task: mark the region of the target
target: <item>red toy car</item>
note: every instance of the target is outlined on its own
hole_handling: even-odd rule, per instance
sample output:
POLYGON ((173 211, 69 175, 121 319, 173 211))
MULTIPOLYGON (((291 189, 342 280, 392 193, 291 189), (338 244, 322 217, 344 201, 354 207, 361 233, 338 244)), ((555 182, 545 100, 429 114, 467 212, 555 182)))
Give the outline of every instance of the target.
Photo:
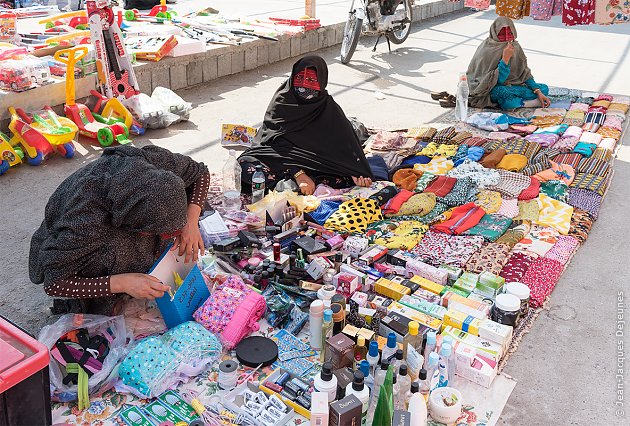
POLYGON ((31 88, 32 84, 31 78, 28 76, 24 70, 18 69, 11 67, 5 67, 3 68, 0 64, 0 89, 6 90, 17 91, 22 91, 31 88))

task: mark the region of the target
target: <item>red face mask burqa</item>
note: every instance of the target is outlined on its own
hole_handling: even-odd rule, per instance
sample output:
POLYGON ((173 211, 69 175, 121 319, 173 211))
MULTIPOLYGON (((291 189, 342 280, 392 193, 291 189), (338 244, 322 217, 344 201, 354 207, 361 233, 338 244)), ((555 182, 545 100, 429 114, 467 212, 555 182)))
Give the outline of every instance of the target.
POLYGON ((512 33, 511 28, 506 26, 501 29, 498 35, 498 37, 500 42, 508 42, 516 40, 512 33))

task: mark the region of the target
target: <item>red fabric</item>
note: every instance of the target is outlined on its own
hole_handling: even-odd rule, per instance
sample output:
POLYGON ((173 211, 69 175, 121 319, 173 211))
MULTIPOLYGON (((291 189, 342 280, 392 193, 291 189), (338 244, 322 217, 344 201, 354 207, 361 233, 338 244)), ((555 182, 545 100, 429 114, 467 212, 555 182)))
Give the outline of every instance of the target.
POLYGON ((412 197, 416 193, 403 189, 401 189, 399 193, 395 196, 382 207, 383 214, 395 214, 399 211, 401 206, 412 197))
POLYGON ((311 68, 305 68, 305 69, 296 74, 295 74, 293 82, 294 87, 302 87, 317 90, 321 90, 319 84, 316 70, 311 68))
POLYGON ((514 36, 511 31, 511 28, 506 26, 501 29, 498 35, 499 42, 503 42, 512 41, 515 39, 514 36))
POLYGON ((519 194, 518 199, 522 201, 531 200, 539 196, 540 190, 540 182, 537 178, 530 177, 531 181, 530 186, 524 190, 519 194))
POLYGON ((566 25, 570 26, 577 25, 586 25, 595 23, 595 16, 596 0, 564 0, 564 5, 562 15, 562 22, 566 25))
POLYGON ((478 224, 481 219, 485 214, 485 211, 480 207, 471 202, 458 207, 454 209, 450 219, 440 224, 434 226, 433 229, 445 233, 459 235, 478 224))
POLYGON ((440 175, 435 178, 424 191, 434 193, 438 197, 444 197, 449 194, 452 190, 458 179, 450 177, 440 175))
POLYGON ((524 274, 521 282, 527 285, 531 289, 530 300, 530 305, 535 308, 542 306, 547 297, 551 294, 563 271, 564 267, 561 263, 556 260, 544 258, 535 259, 524 274))
POLYGON ((527 254, 520 252, 512 253, 507 263, 503 267, 499 275, 504 278, 505 278, 506 282, 520 282, 526 272, 532 263, 535 259, 527 254))

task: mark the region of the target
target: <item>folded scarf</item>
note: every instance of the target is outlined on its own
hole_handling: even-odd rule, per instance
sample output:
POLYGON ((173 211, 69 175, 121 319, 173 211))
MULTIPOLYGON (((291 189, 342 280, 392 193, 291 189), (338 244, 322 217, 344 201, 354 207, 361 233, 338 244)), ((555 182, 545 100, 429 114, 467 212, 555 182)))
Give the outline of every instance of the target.
POLYGON ((552 180, 560 180, 566 184, 566 185, 570 185, 575 177, 575 173, 574 169, 571 165, 559 163, 550 160, 551 168, 535 174, 533 177, 534 178, 541 182, 544 182, 552 180))
POLYGON ((602 128, 598 129, 597 134, 601 136, 603 138, 611 138, 617 140, 621 139, 622 131, 611 127, 600 127, 602 128))
POLYGON ((599 145, 598 144, 598 148, 602 148, 607 150, 612 151, 614 150, 617 143, 617 140, 616 140, 612 138, 603 138, 599 145))
POLYGON ((399 193, 397 194, 391 199, 383 206, 382 205, 382 210, 384 215, 392 215, 397 214, 402 205, 414 195, 414 192, 405 189, 401 189, 399 193))
POLYGON ((488 136, 489 139, 494 140, 506 142, 514 139, 517 138, 517 135, 511 133, 498 131, 496 132, 490 132, 488 136))
POLYGON ((575 153, 581 154, 583 156, 587 158, 591 156, 597 147, 598 146, 594 143, 578 142, 578 143, 574 148, 572 152, 575 153))
POLYGON ((422 141, 430 141, 437 132, 437 129, 430 127, 423 127, 419 128, 412 128, 408 129, 406 136, 409 138, 413 138, 418 139, 422 141))
POLYGON ((571 236, 567 235, 563 235, 558 238, 558 240, 551 250, 544 256, 545 258, 555 260, 559 262, 564 265, 568 264, 571 259, 580 245, 579 241, 575 238, 571 236))
POLYGON ((535 134, 527 135, 525 139, 530 142, 534 142, 538 144, 543 147, 550 147, 554 145, 559 139, 559 135, 554 133, 533 133, 535 134))
POLYGON ((602 196, 592 191, 576 188, 569 188, 569 195, 567 203, 577 209, 587 212, 596 220, 600 211, 602 200, 602 196))
POLYGON ((517 199, 520 200, 531 200, 539 196, 540 188, 540 181, 534 177, 530 177, 530 185, 520 193, 517 199))
POLYGON ((515 172, 520 172, 523 168, 527 166, 528 160, 525 156, 518 154, 506 154, 502 159, 497 165, 496 168, 510 171, 515 172))
POLYGON ((504 170, 498 170, 501 179, 498 185, 488 187, 488 189, 496 191, 501 193, 504 198, 517 198, 520 193, 531 185, 531 180, 529 176, 504 170))
POLYGON ((582 126, 584 122, 585 115, 585 111, 575 110, 569 110, 566 115, 563 121, 563 125, 564 124, 572 126, 582 126))
POLYGON ((469 272, 476 273, 488 272, 495 275, 499 275, 502 269, 507 262, 509 258, 510 247, 502 244, 494 243, 488 243, 475 253, 471 257, 465 265, 465 270, 469 272))
POLYGON ((496 170, 484 168, 483 166, 478 163, 467 158, 462 164, 448 172, 447 176, 457 178, 463 178, 468 177, 472 179, 480 190, 492 185, 497 185, 500 181, 500 175, 496 170))
POLYGON ((497 240, 509 227, 513 220, 499 214, 485 214, 479 221, 477 224, 463 233, 464 235, 479 236, 483 237, 486 241, 493 242, 497 240))
POLYGON ((551 180, 541 183, 540 193, 559 201, 567 204, 568 198, 568 186, 564 182, 557 180, 551 180))
POLYGON ((498 212, 502 204, 502 199, 500 193, 494 191, 484 190, 480 190, 477 194, 475 204, 483 208, 486 213, 490 214, 498 212))
POLYGON ((484 210, 471 202, 455 208, 452 213, 450 219, 442 223, 433 226, 433 229, 440 232, 459 235, 463 233, 477 224, 485 214, 484 210))
POLYGON ((381 212, 380 206, 376 200, 359 198, 355 198, 341 204, 339 208, 334 214, 329 217, 324 226, 328 229, 353 233, 363 233, 370 223, 383 219, 381 212))
POLYGON ((475 195, 477 191, 477 186, 473 180, 469 177, 464 177, 466 178, 457 179, 451 191, 445 196, 438 198, 438 201, 447 205, 453 207, 475 201, 475 195))
POLYGON ((571 217, 573 212, 573 207, 567 204, 552 198, 542 193, 538 197, 540 209, 539 217, 536 222, 537 224, 551 227, 555 229, 559 232, 564 235, 569 233, 571 217))
POLYGON ((569 111, 580 111, 586 113, 588 110, 590 105, 589 104, 576 102, 577 103, 574 103, 570 106, 569 111))
POLYGON ((414 191, 416 187, 418 178, 422 176, 423 172, 416 170, 412 168, 407 168, 403 169, 400 169, 395 172, 392 178, 392 180, 397 187, 410 191, 414 191))
POLYGON ((424 172, 417 180, 416 185, 415 192, 424 192, 427 187, 436 179, 436 175, 433 174, 428 172, 424 172))
POLYGON ((511 219, 519 215, 518 199, 502 199, 501 205, 497 213, 499 215, 504 216, 511 219))
POLYGON ((543 258, 540 258, 533 261, 523 276, 522 282, 530 288, 530 305, 534 308, 541 307, 549 295, 551 294, 561 275, 564 270, 564 265, 556 260, 543 258))
POLYGON ((514 124, 508 128, 507 132, 516 134, 522 136, 526 136, 532 133, 537 130, 538 127, 534 125, 514 124))
POLYGON ((496 168, 499 163, 507 153, 505 149, 501 148, 491 152, 481 159, 479 163, 483 166, 487 168, 492 168, 492 169, 496 168))
POLYGON ((571 227, 568 235, 575 238, 582 244, 586 241, 591 230, 594 219, 588 212, 576 208, 573 213, 571 221, 571 227))
MULTIPOLYGON (((423 216, 431 212, 436 207, 436 195, 432 193, 422 193, 418 194, 415 194, 402 204, 397 212, 393 216, 411 215, 419 216, 423 216)), ((392 216, 391 214, 386 214, 386 216, 392 216)))
POLYGON ((450 141, 457 133, 457 130, 452 126, 451 126, 438 131, 437 132, 433 138, 433 142, 434 141, 438 143, 446 143, 450 141))
POLYGON ((621 131, 623 130, 623 119, 617 116, 611 116, 607 115, 602 127, 607 128, 612 128, 621 131))
POLYGON ((541 128, 540 128, 533 133, 535 134, 545 134, 545 133, 561 135, 567 130, 569 126, 565 124, 561 124, 557 125, 547 127, 541 128))
POLYGON ((414 165, 414 169, 422 171, 431 173, 435 175, 444 175, 453 168, 453 161, 443 157, 434 157, 429 164, 418 164, 414 165))
POLYGON ((512 253, 507 262, 503 267, 498 276, 505 278, 506 282, 521 282, 523 276, 535 259, 535 258, 524 253, 512 253))
POLYGON ((456 183, 457 179, 451 177, 443 176, 437 176, 426 188, 423 192, 429 192, 434 194, 439 197, 444 197, 452 190, 456 183))

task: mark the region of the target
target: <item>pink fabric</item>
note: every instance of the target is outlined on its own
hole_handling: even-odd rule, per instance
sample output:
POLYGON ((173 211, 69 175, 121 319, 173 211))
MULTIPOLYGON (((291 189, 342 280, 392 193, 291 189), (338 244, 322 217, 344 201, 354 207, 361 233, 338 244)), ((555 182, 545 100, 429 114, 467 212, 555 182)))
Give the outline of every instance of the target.
POLYGON ((607 115, 602 127, 608 127, 613 128, 620 131, 623 131, 623 119, 617 116, 611 116, 607 115))
POLYGON ((563 0, 532 0, 530 8, 530 17, 536 20, 550 20, 552 16, 556 16, 562 13, 563 0))
POLYGON ((612 151, 613 151, 616 145, 617 141, 613 138, 604 138, 597 147, 602 148, 612 151))
POLYGON ((607 101, 612 102, 614 98, 613 96, 609 94, 603 93, 604 94, 600 94, 595 100, 596 101, 603 100, 607 101))
POLYGON ((225 348, 229 350, 233 348, 245 337, 252 332, 259 330, 258 320, 260 320, 266 311, 267 306, 263 296, 254 291, 250 291, 242 302, 238 306, 232 318, 226 326, 221 334, 221 340, 225 348))
POLYGON ((612 100, 612 102, 617 103, 628 105, 630 105, 630 97, 626 96, 614 96, 612 100))
POLYGON ((512 199, 502 199, 501 205, 497 213, 497 214, 505 216, 509 218, 513 218, 517 216, 519 212, 518 200, 514 198, 512 199))
POLYGON ((588 132, 583 132, 582 135, 579 140, 581 142, 588 143, 592 143, 598 146, 602 139, 602 136, 599 134, 586 131, 588 132))
POLYGON ((210 296, 203 305, 198 308, 193 315, 194 319, 210 331, 218 335, 222 332, 231 320, 242 301, 244 301, 249 294, 253 292, 243 281, 241 277, 236 275, 230 275, 225 281, 217 285, 213 290, 210 296))
POLYGON ((530 305, 535 308, 542 306, 546 299, 552 292, 555 286, 559 280, 564 268, 563 264, 557 260, 545 258, 539 258, 533 261, 523 276, 521 282, 525 284, 529 287, 531 292, 530 297, 530 305))
POLYGON ((537 133, 526 136, 525 139, 528 141, 537 143, 543 147, 550 147, 554 145, 558 141, 559 137, 557 134, 549 133, 537 133))
POLYGON ((519 195, 517 199, 522 201, 531 200, 538 197, 540 190, 540 181, 535 178, 530 176, 531 181, 530 186, 522 191, 519 195))
POLYGON ((561 235, 550 251, 546 253, 545 258, 555 260, 565 265, 568 263, 579 246, 579 243, 577 239, 571 236, 565 235, 561 235))
POLYGON ((506 282, 520 282, 522 278, 533 262, 534 262, 535 258, 528 255, 524 253, 512 253, 508 261, 504 266, 501 271, 499 275, 504 278, 505 278, 506 282))
POLYGON ((502 132, 498 131, 500 132, 493 132, 489 133, 488 137, 489 139, 503 141, 503 142, 510 141, 517 138, 517 136, 518 135, 507 132, 502 132))
POLYGON ((582 103, 574 103, 570 106, 569 110, 579 110, 585 112, 585 113, 588 112, 589 106, 588 104, 582 103))

